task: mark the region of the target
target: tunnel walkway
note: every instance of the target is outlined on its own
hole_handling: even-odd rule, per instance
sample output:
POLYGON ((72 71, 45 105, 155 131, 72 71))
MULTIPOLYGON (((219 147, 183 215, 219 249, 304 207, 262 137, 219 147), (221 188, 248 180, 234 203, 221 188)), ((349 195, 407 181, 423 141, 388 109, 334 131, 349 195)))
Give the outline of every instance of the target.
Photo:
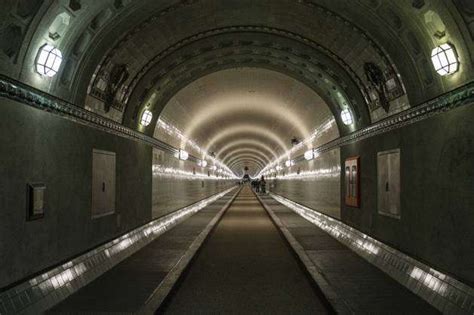
POLYGON ((325 280, 337 293, 337 302, 333 299, 331 303, 344 303, 351 312, 362 314, 401 313, 433 314, 438 313, 431 306, 353 252, 328 234, 269 196, 260 196, 260 201, 247 185, 239 191, 234 190, 181 223, 70 296, 47 312, 56 314, 139 313, 193 314, 198 313, 229 314, 319 314, 332 313, 335 304, 330 305, 278 229, 286 228, 314 263, 325 280))
POLYGON ((235 194, 235 189, 218 200, 208 205, 186 220, 160 236, 155 240, 103 274, 95 280, 83 287, 47 312, 49 314, 125 314, 147 313, 153 312, 167 293, 180 271, 178 267, 190 259, 193 254, 192 249, 199 246, 198 239, 206 236, 206 229, 212 228, 214 223, 225 210, 235 194))
POLYGON ((245 186, 225 214, 213 232, 208 238, 176 289, 158 313, 177 314, 187 314, 199 312, 226 314, 232 313, 251 314, 323 314, 329 311, 324 299, 314 287, 273 223, 249 187, 245 186))

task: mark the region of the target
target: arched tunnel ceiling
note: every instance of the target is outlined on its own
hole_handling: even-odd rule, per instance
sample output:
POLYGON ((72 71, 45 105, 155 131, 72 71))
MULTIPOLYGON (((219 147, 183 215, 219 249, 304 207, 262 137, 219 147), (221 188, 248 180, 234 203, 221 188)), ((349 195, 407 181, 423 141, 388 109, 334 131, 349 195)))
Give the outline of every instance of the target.
MULTIPOLYGON (((474 17, 471 0, 428 0, 406 1, 384 0, 243 0, 237 1, 215 0, 62 0, 40 1, 11 0, 5 3, 0 14, 3 22, 0 26, 0 68, 2 73, 150 135, 154 133, 157 119, 165 107, 176 99, 176 94, 197 81, 227 70, 252 67, 280 73, 301 83, 317 94, 335 118, 340 134, 346 134, 444 93, 473 80, 472 62, 474 54, 474 17), (443 77, 437 75, 430 62, 432 48, 445 43, 454 45, 462 65, 455 75, 443 77), (46 42, 62 50, 64 61, 55 78, 42 77, 34 70, 38 51, 46 42), (154 113, 152 124, 146 128, 139 126, 140 115, 146 107, 154 113), (356 121, 349 128, 342 124, 340 114, 343 109, 350 109, 356 121), (380 83, 374 83, 374 73, 380 83)), ((200 126, 207 120, 201 112, 197 118, 182 127, 190 134, 199 138, 208 149, 224 151, 218 154, 229 160, 241 144, 241 137, 252 139, 252 149, 260 150, 267 158, 279 153, 289 145, 279 130, 266 129, 269 125, 258 125, 258 118, 248 118, 248 125, 227 123, 227 130, 212 136, 200 126)), ((293 124, 302 118, 301 113, 277 110, 268 113, 261 106, 255 116, 277 121, 296 134, 303 134, 318 124, 293 124)), ((215 105, 211 110, 217 117, 226 111, 215 105)), ((234 109, 236 120, 241 121, 239 110, 234 109)))
MULTIPOLYGON (((330 118, 332 114, 324 100, 311 89, 295 79, 275 71, 259 68, 240 68, 219 71, 200 78, 179 91, 166 105, 159 118, 177 127, 188 138, 193 140, 210 153, 214 151, 216 158, 233 167, 235 172, 240 172, 243 166, 248 166, 251 171, 257 171, 290 149, 292 138, 305 139, 319 126, 330 118)), ((183 149, 193 151, 185 144, 169 138, 161 128, 156 128, 154 136, 183 149)))

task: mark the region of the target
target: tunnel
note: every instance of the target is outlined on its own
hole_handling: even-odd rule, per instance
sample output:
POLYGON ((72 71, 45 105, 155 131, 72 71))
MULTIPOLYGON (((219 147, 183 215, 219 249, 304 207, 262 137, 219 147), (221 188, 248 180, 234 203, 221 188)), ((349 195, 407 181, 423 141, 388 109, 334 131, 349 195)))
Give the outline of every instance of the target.
POLYGON ((474 314, 474 1, 465 0, 0 0, 0 314, 474 314))

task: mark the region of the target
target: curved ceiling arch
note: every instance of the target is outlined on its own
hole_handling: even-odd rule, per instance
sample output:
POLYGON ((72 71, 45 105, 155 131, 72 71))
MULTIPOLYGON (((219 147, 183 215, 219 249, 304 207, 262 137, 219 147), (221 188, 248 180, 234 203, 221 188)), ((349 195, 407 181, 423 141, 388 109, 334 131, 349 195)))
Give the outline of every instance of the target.
MULTIPOLYGON (((267 163, 278 158, 292 146, 293 139, 308 139, 319 126, 326 125, 328 121, 335 121, 328 106, 321 97, 308 87, 295 79, 279 72, 265 69, 244 67, 215 72, 193 82, 177 93, 163 109, 160 119, 174 125, 188 138, 199 144, 205 152, 225 162, 244 149, 251 149, 258 154, 262 154, 267 163), (189 126, 201 126, 190 131, 189 126), (292 119, 285 119, 288 115, 292 119)), ((157 138, 166 142, 170 140, 165 131, 159 128, 154 133, 157 138)), ((335 123, 331 124, 332 135, 338 136, 337 127, 335 123)), ((169 143, 176 147, 182 143, 169 143)))
MULTIPOLYGON (((140 83, 135 83, 127 102, 123 123, 132 127, 136 127, 138 117, 144 107, 152 109, 157 117, 172 97, 192 82, 209 74, 226 69, 240 67, 255 67, 271 69, 292 77, 304 83, 318 94, 329 106, 337 120, 342 109, 350 107, 356 118, 356 123, 361 126, 366 124, 370 121, 366 105, 367 97, 363 87, 356 85, 355 81, 363 82, 360 78, 355 79, 347 72, 350 67, 340 64, 329 57, 302 42, 287 38, 280 34, 248 32, 239 33, 241 40, 235 40, 235 32, 230 34, 226 33, 203 39, 194 43, 196 47, 190 44, 149 68, 139 79, 140 83), (297 46, 303 46, 299 51, 297 46)), ((340 129, 347 130, 341 122, 340 129)))
POLYGON ((278 135, 260 126, 256 125, 236 125, 227 128, 221 133, 217 134, 209 140, 206 150, 207 151, 216 143, 220 141, 224 141, 224 138, 239 135, 243 136, 246 134, 258 134, 267 138, 269 143, 276 143, 283 152, 289 149, 289 147, 283 140, 278 137, 278 135))
POLYGON ((276 103, 274 97, 275 96, 267 95, 258 98, 253 97, 251 101, 245 99, 243 94, 243 98, 238 100, 232 99, 224 100, 220 98, 214 101, 211 95, 206 101, 207 105, 203 109, 200 115, 194 117, 188 124, 184 132, 185 135, 191 137, 197 129, 205 128, 213 120, 217 120, 223 117, 231 115, 247 115, 249 116, 253 114, 266 116, 273 119, 278 120, 283 124, 290 126, 294 126, 298 128, 298 135, 304 137, 308 136, 310 132, 297 114, 284 108, 277 108, 263 105, 257 106, 251 106, 258 104, 264 104, 272 101, 276 103))
POLYGON ((243 147, 243 148, 236 149, 232 151, 226 156, 222 159, 223 163, 227 165, 229 161, 234 160, 234 157, 238 156, 242 153, 248 153, 261 158, 265 161, 266 164, 269 164, 272 160, 269 156, 256 149, 251 148, 247 147, 243 147))
POLYGON ((245 163, 252 163, 256 165, 257 165, 256 170, 264 169, 263 168, 265 165, 260 161, 256 159, 249 157, 244 157, 242 158, 237 160, 230 164, 229 163, 229 168, 233 169, 235 171, 237 167, 246 166, 247 164, 245 163))
POLYGON ((216 158, 220 158, 221 154, 225 155, 227 151, 236 147, 247 146, 251 146, 256 148, 260 148, 267 152, 271 156, 276 159, 278 157, 277 153, 264 142, 258 141, 260 140, 250 139, 240 139, 242 140, 238 140, 229 142, 218 150, 216 153, 216 158))
POLYGON ((271 158, 270 158, 259 150, 249 147, 243 147, 231 151, 225 156, 221 159, 224 164, 227 164, 229 160, 230 160, 234 159, 232 158, 239 155, 238 154, 244 153, 248 153, 262 158, 267 164, 271 162, 271 158))
MULTIPOLYGON (((403 80, 411 103, 416 105, 472 80, 472 53, 474 49, 469 41, 472 36, 467 20, 462 20, 471 13, 461 2, 419 1, 396 1, 366 0, 346 2, 318 0, 264 0, 260 1, 242 0, 237 8, 226 1, 197 0, 159 1, 150 0, 134 1, 123 0, 111 1, 99 1, 81 0, 84 5, 71 9, 69 1, 28 2, 13 0, 4 9, 2 15, 5 19, 5 33, 14 30, 19 33, 14 43, 10 43, 3 49, 7 55, 0 65, 7 72, 27 83, 83 106, 87 97, 87 86, 96 69, 110 71, 109 64, 128 64, 130 81, 149 60, 150 56, 165 51, 182 40, 215 29, 248 25, 258 25, 267 29, 277 28, 311 40, 330 49, 343 60, 364 80, 364 74, 360 63, 370 59, 376 64, 392 65, 396 65, 403 80), (67 58, 67 63, 56 80, 40 81, 32 68, 38 48, 50 39, 44 31, 50 28, 58 13, 72 12, 71 21, 54 41, 67 58), (430 53, 433 48, 444 42, 450 42, 455 45, 463 64, 459 75, 454 79, 437 77, 429 62, 430 53), (433 23, 428 16, 433 16, 442 23, 433 23), (18 13, 24 19, 18 26, 18 13), (142 50, 142 54, 136 54, 136 49, 142 50)), ((99 114, 108 115, 99 110, 101 105, 97 103, 99 114)))
POLYGON ((255 160, 255 162, 258 161, 260 162, 259 166, 263 167, 268 164, 262 159, 255 155, 246 153, 242 153, 233 157, 234 158, 227 162, 229 165, 233 165, 233 163, 235 163, 246 160, 255 160))
MULTIPOLYGON (((350 7, 345 6, 342 12, 339 5, 321 1, 300 1, 292 0, 271 3, 274 12, 293 12, 289 16, 299 16, 299 20, 290 19, 286 20, 282 18, 287 14, 280 15, 277 24, 274 19, 269 18, 268 11, 262 11, 255 14, 255 9, 251 2, 233 9, 233 14, 225 15, 227 9, 224 3, 213 3, 214 10, 221 11, 222 16, 227 16, 227 20, 232 23, 241 17, 245 17, 249 20, 256 19, 259 25, 264 25, 269 28, 282 25, 287 31, 296 30, 303 33, 309 38, 316 41, 317 35, 312 35, 309 30, 313 26, 328 37, 332 32, 327 31, 326 24, 330 24, 332 28, 341 27, 351 35, 344 39, 348 41, 361 39, 386 61, 387 59, 387 64, 398 64, 391 60, 389 54, 384 53, 388 50, 377 43, 392 43, 392 48, 405 46, 398 44, 401 39, 396 37, 396 27, 400 28, 398 24, 411 25, 410 19, 402 9, 388 2, 382 4, 378 1, 373 1, 369 3, 351 3, 350 7), (391 12, 390 19, 381 19, 378 12, 373 12, 383 6, 382 13, 391 12), (298 29, 299 21, 312 22, 306 28, 301 26, 298 29), (385 29, 393 30, 390 40, 383 40, 387 35, 385 29), (367 13, 368 17, 360 18, 357 10, 367 13), (394 19, 399 19, 406 23, 391 23, 394 19)), ((106 62, 113 59, 120 52, 122 47, 135 39, 140 33, 153 31, 156 35, 156 29, 167 29, 166 23, 170 22, 169 15, 184 13, 190 14, 199 8, 206 7, 205 1, 184 1, 167 7, 156 5, 157 7, 148 10, 150 16, 130 32, 123 35, 121 39, 115 42, 115 46, 108 41, 103 50, 109 51, 106 57, 101 58, 106 62)), ((202 21, 192 21, 197 23, 191 29, 206 29, 209 20, 204 12, 202 21)), ((394 58, 403 61, 411 58, 406 58, 397 53, 394 58)), ((221 26, 227 24, 222 20, 218 20, 217 25, 221 26)), ((417 64, 411 64, 406 66, 410 71, 417 64)), ((124 26, 117 23, 113 26, 120 28, 124 26)), ((342 34, 341 29, 334 34, 342 34)), ((256 9, 259 9, 266 6, 264 4, 256 9)), ((346 56, 338 52, 337 55, 346 56)))
POLYGON ((258 173, 261 168, 250 162, 241 162, 233 166, 233 172, 238 176, 242 176, 246 173, 252 176, 255 176, 255 174, 259 174, 258 173), (249 169, 245 170, 246 166, 249 169))

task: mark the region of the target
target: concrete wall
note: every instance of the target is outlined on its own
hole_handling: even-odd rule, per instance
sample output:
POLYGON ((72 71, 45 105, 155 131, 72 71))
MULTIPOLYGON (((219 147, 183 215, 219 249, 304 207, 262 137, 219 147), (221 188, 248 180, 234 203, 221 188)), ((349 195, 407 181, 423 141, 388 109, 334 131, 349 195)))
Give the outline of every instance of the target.
POLYGON ((0 288, 65 260, 146 222, 151 219, 151 147, 95 130, 9 100, 0 99, 2 113, 0 117, 0 191, 1 195, 0 220, 0 288), (114 214, 91 220, 92 152, 93 148, 116 152, 116 210, 114 214), (46 186, 46 212, 44 218, 36 221, 26 221, 26 185, 30 182, 43 182, 46 186))
POLYGON ((410 126, 341 148, 341 159, 355 155, 361 155, 361 188, 362 200, 360 209, 342 206, 342 220, 347 223, 400 250, 442 271, 453 274, 461 281, 474 285, 474 253, 473 249, 474 231, 473 227, 474 213, 472 206, 474 202, 474 106, 465 106, 410 126), (377 214, 377 152, 396 148, 401 148, 401 219, 396 219, 377 214))

